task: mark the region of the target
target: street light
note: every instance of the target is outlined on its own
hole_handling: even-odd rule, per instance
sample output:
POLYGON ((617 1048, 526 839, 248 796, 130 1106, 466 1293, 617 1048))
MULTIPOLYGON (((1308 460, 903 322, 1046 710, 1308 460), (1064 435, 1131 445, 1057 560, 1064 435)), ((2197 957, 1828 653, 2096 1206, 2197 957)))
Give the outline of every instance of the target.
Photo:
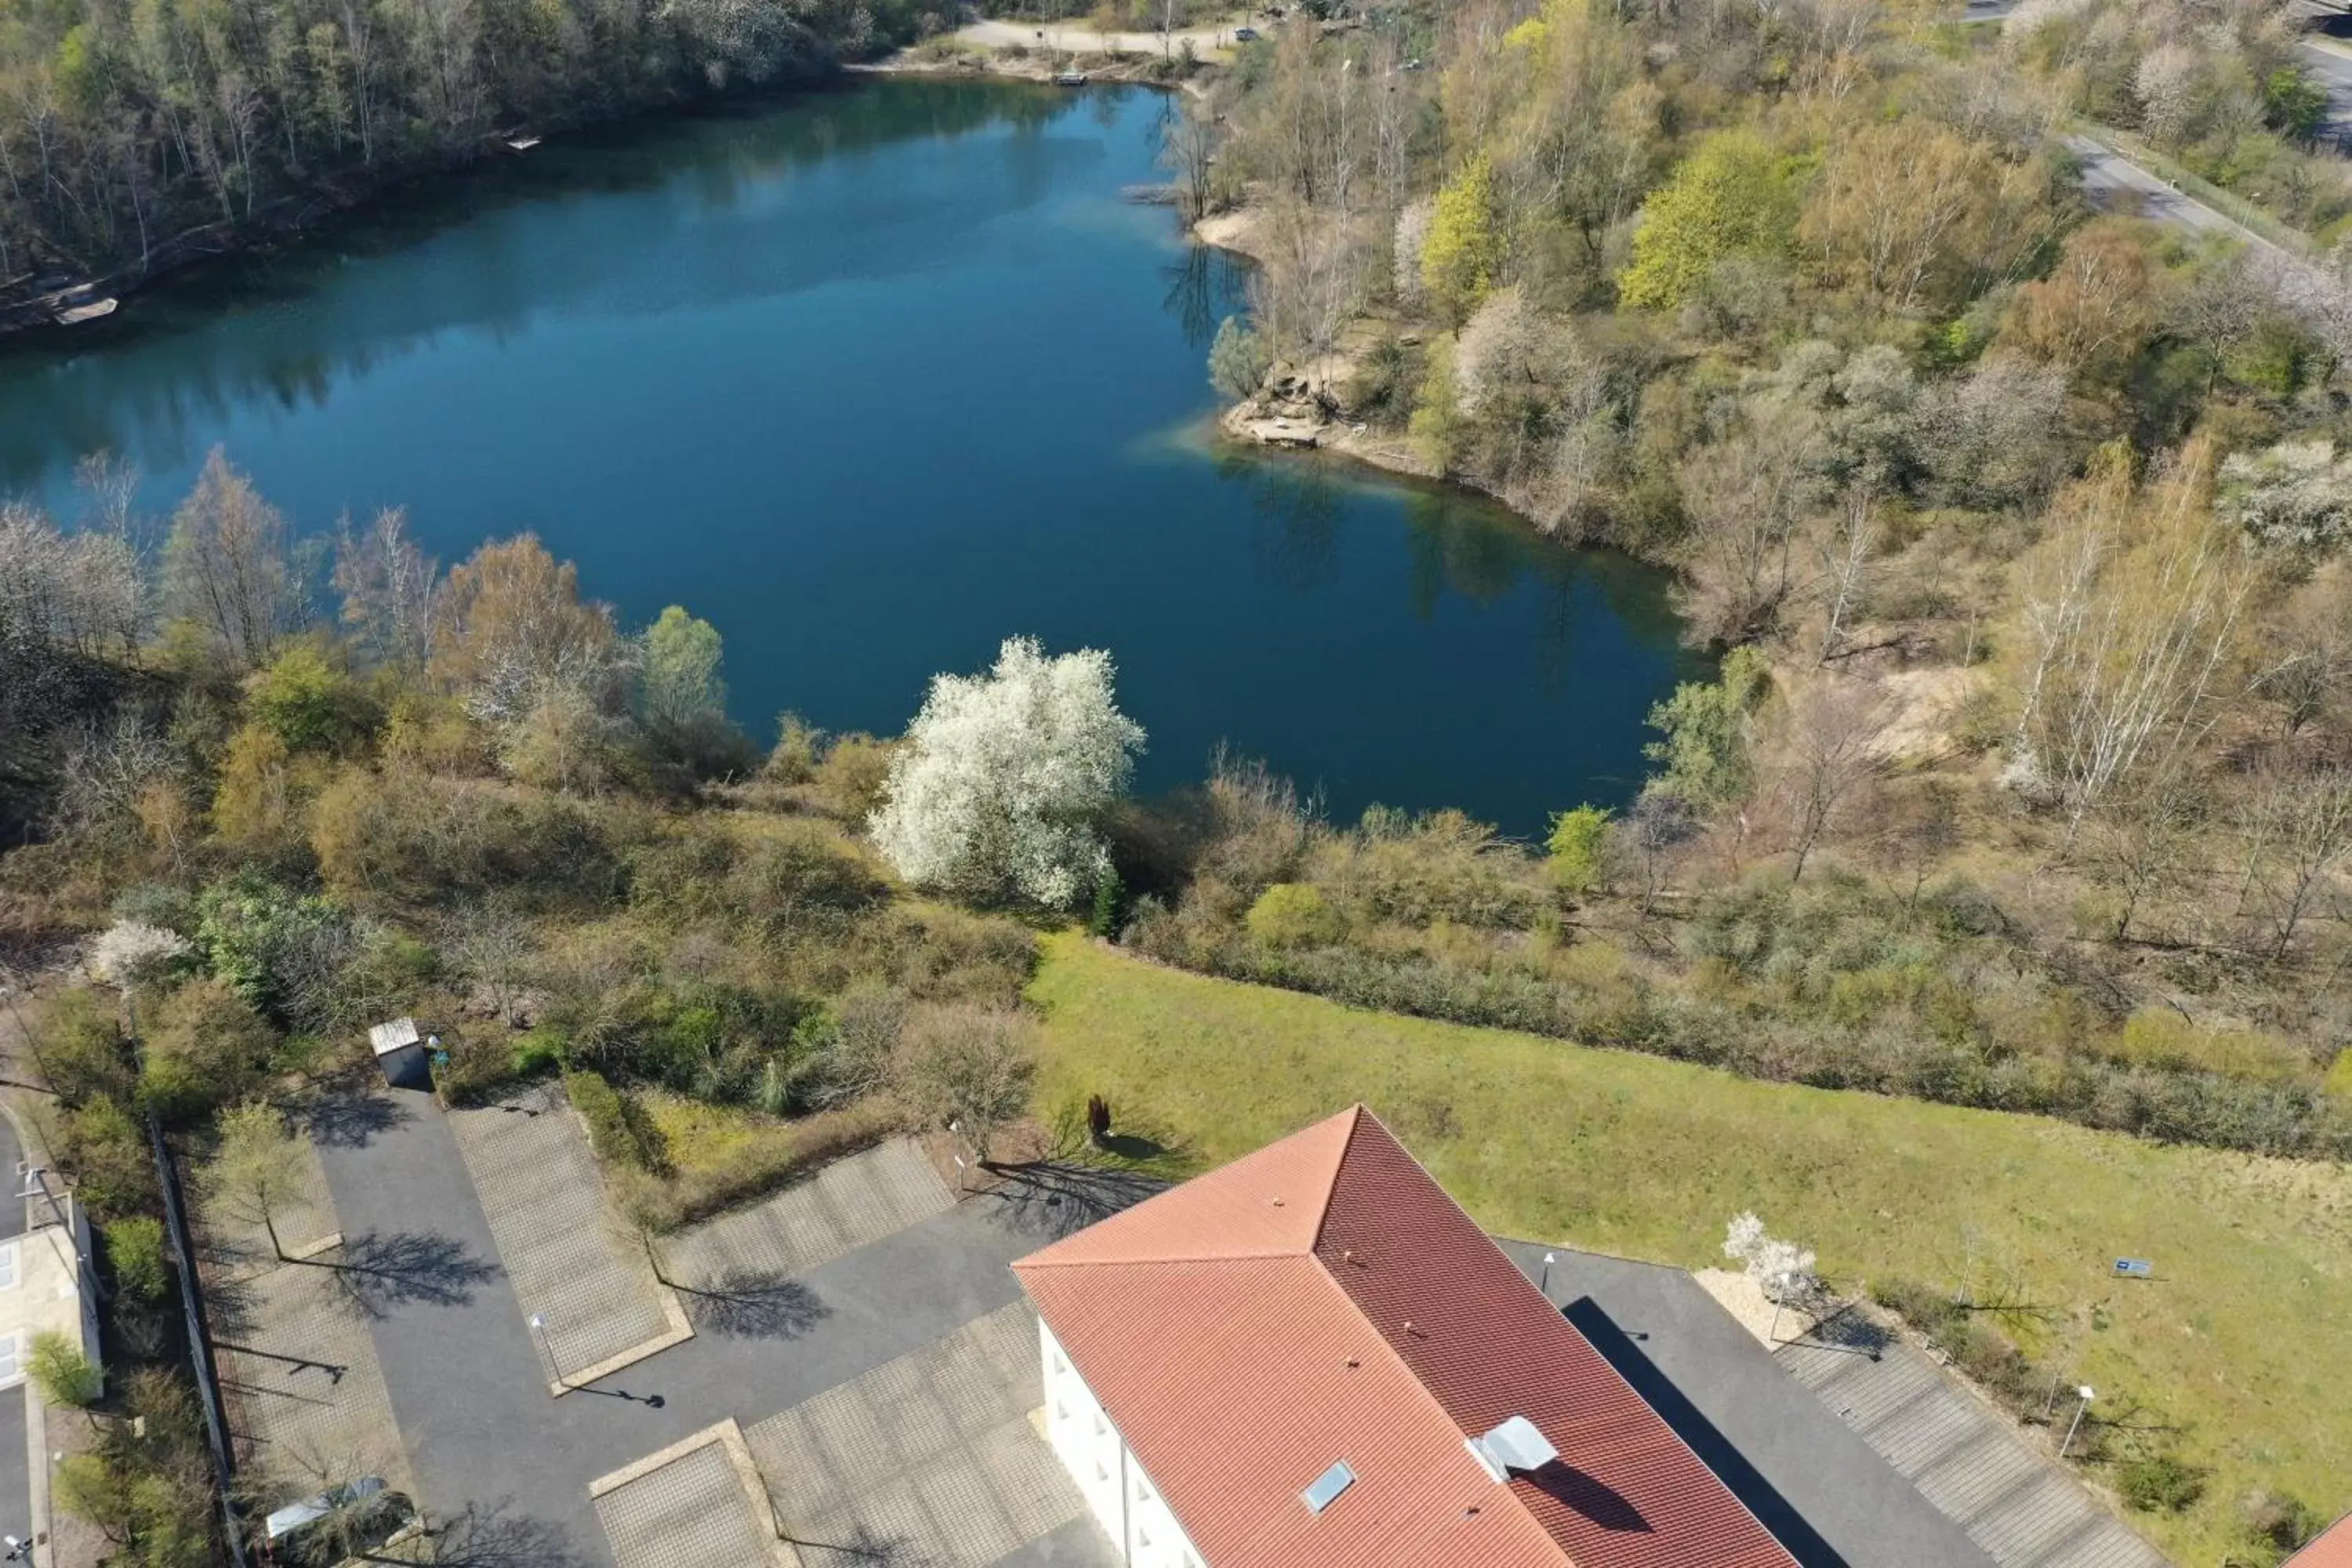
POLYGON ((534 1313, 529 1320, 530 1328, 538 1333, 547 1360, 552 1380, 561 1387, 564 1384, 543 1317, 534 1313))
POLYGON ((32 1542, 19 1539, 12 1534, 0 1535, 0 1542, 5 1542, 7 1549, 4 1555, 0 1555, 0 1561, 12 1562, 31 1562, 32 1542))
POLYGON ((2062 1444, 2059 1457, 2063 1458, 2067 1456, 2088 1406, 2095 1397, 2095 1390, 2086 1384, 2076 1388, 2079 1403, 2067 1434, 2062 1444))
POLYGON ((1549 1276, 1552 1266, 1556 1260, 1556 1256, 1553 1252, 1548 1251, 1543 1255, 1541 1280, 1539 1289, 1549 1302, 1549 1276))

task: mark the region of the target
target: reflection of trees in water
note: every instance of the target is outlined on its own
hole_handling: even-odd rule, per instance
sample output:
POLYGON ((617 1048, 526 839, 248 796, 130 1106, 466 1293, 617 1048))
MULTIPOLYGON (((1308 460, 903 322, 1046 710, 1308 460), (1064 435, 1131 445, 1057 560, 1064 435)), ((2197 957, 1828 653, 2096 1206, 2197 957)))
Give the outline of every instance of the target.
POLYGON ((1253 516, 1253 553, 1260 576, 1292 594, 1306 594, 1336 580, 1342 491, 1327 461, 1309 457, 1276 460, 1229 453, 1218 458, 1221 476, 1247 484, 1253 516))
POLYGON ((1187 344, 1205 353, 1222 320, 1242 309, 1246 300, 1247 269, 1230 253, 1207 245, 1189 244, 1181 258, 1161 269, 1170 286, 1162 302, 1166 312, 1178 320, 1187 344))
MULTIPOLYGON (((236 411, 262 401, 287 409, 322 405, 336 386, 450 330, 483 330, 503 342, 536 315, 593 301, 597 310, 706 301, 929 265, 939 255, 938 230, 962 232, 1002 215, 1006 186, 920 193, 925 243, 895 255, 860 233, 815 234, 792 212, 759 213, 783 243, 762 246, 759 228, 694 230, 714 212, 740 211, 793 170, 919 138, 955 141, 1011 128, 1024 148, 1003 170, 1015 205, 1032 203, 1051 188, 1032 133, 1073 110, 1068 96, 1013 84, 921 80, 729 104, 593 131, 458 177, 398 194, 273 258, 240 258, 191 271, 151 292, 115 320, 79 331, 72 342, 30 340, 0 356, 0 489, 41 485, 88 451, 143 449, 152 468, 186 458, 236 411), (299 310, 349 262, 412 251, 465 225, 483 227, 482 243, 455 246, 413 268, 382 269, 337 310, 299 310), (675 199, 586 216, 576 198, 674 194, 675 199), (79 360, 71 374, 41 374, 79 360)), ((1087 94, 1099 111, 1118 114, 1119 94, 1087 94)), ((909 216, 883 201, 878 217, 903 226, 909 216)), ((1060 150, 1065 163, 1095 155, 1073 144, 1060 150)))

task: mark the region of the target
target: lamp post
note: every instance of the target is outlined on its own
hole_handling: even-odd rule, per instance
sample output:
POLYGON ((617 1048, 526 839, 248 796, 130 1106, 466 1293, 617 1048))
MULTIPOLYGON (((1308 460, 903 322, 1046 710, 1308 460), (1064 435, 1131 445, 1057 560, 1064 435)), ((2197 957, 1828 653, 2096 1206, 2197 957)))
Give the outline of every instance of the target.
POLYGON ((1539 1289, 1549 1302, 1549 1277, 1551 1268, 1556 1261, 1556 1254, 1548 1250, 1542 1257, 1542 1268, 1539 1289))
POLYGON ((2077 1387, 2078 1405, 2060 1450, 2060 1458, 2067 1456, 2086 1411, 2095 1395, 2093 1388, 2087 1385, 2077 1387))
POLYGON ((12 1534, 0 1535, 0 1542, 5 1542, 7 1549, 4 1554, 0 1554, 0 1562, 31 1562, 32 1542, 19 1539, 12 1534))
POLYGON ((538 1335, 547 1361, 552 1381, 562 1387, 564 1384, 543 1316, 534 1313, 530 1319, 530 1326, 538 1335))

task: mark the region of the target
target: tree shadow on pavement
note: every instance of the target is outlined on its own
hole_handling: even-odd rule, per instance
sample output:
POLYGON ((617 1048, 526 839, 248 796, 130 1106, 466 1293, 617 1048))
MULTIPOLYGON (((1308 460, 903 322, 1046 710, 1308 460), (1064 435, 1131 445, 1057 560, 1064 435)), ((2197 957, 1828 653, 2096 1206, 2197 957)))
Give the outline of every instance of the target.
POLYGON ((321 1089, 291 1107, 292 1120, 320 1147, 363 1148, 377 1135, 392 1130, 408 1119, 410 1113, 380 1088, 363 1083, 348 1082, 321 1089))
POLYGON ((429 1233, 404 1231, 390 1233, 368 1232, 344 1240, 340 1261, 320 1260, 320 1266, 332 1269, 347 1300, 362 1317, 379 1321, 395 1309, 406 1305, 457 1306, 471 1301, 475 1288, 497 1277, 499 1267, 473 1257, 456 1238, 429 1233))
POLYGON ((369 1553, 360 1559, 364 1562, 430 1565, 434 1568, 586 1568, 588 1560, 572 1546, 568 1532, 551 1521, 511 1513, 510 1500, 489 1505, 469 1503, 464 1511, 431 1528, 422 1540, 398 1547, 399 1555, 369 1553))
POLYGON ((1171 1184, 1164 1179, 1143 1172, 1061 1159, 1047 1159, 1019 1165, 989 1167, 995 1183, 973 1201, 994 1204, 1003 1222, 1017 1232, 1057 1240, 1165 1190, 1171 1184))
POLYGON ((800 1337, 832 1312, 813 1289, 794 1279, 755 1270, 730 1269, 704 1285, 690 1286, 665 1280, 683 1298, 684 1306, 697 1333, 740 1338, 789 1340, 800 1337))
POLYGON ((822 1541, 786 1537, 804 1564, 811 1568, 934 1568, 935 1561, 909 1540, 884 1536, 862 1523, 837 1532, 837 1538, 822 1541))

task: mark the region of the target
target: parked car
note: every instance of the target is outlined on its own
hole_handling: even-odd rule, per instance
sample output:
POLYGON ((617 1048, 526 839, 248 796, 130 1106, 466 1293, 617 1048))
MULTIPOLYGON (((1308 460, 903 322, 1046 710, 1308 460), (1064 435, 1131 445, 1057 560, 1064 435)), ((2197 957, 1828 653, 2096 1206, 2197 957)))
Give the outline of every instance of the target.
POLYGON ((1261 36, 1255 28, 1244 26, 1235 29, 1234 37, 1237 44, 1256 41, 1261 36))
POLYGON ((271 1511, 264 1522, 264 1560, 293 1568, 326 1568, 344 1561, 350 1552, 369 1551, 405 1527, 415 1517, 414 1508, 405 1495, 391 1489, 383 1477, 364 1476, 271 1511))

